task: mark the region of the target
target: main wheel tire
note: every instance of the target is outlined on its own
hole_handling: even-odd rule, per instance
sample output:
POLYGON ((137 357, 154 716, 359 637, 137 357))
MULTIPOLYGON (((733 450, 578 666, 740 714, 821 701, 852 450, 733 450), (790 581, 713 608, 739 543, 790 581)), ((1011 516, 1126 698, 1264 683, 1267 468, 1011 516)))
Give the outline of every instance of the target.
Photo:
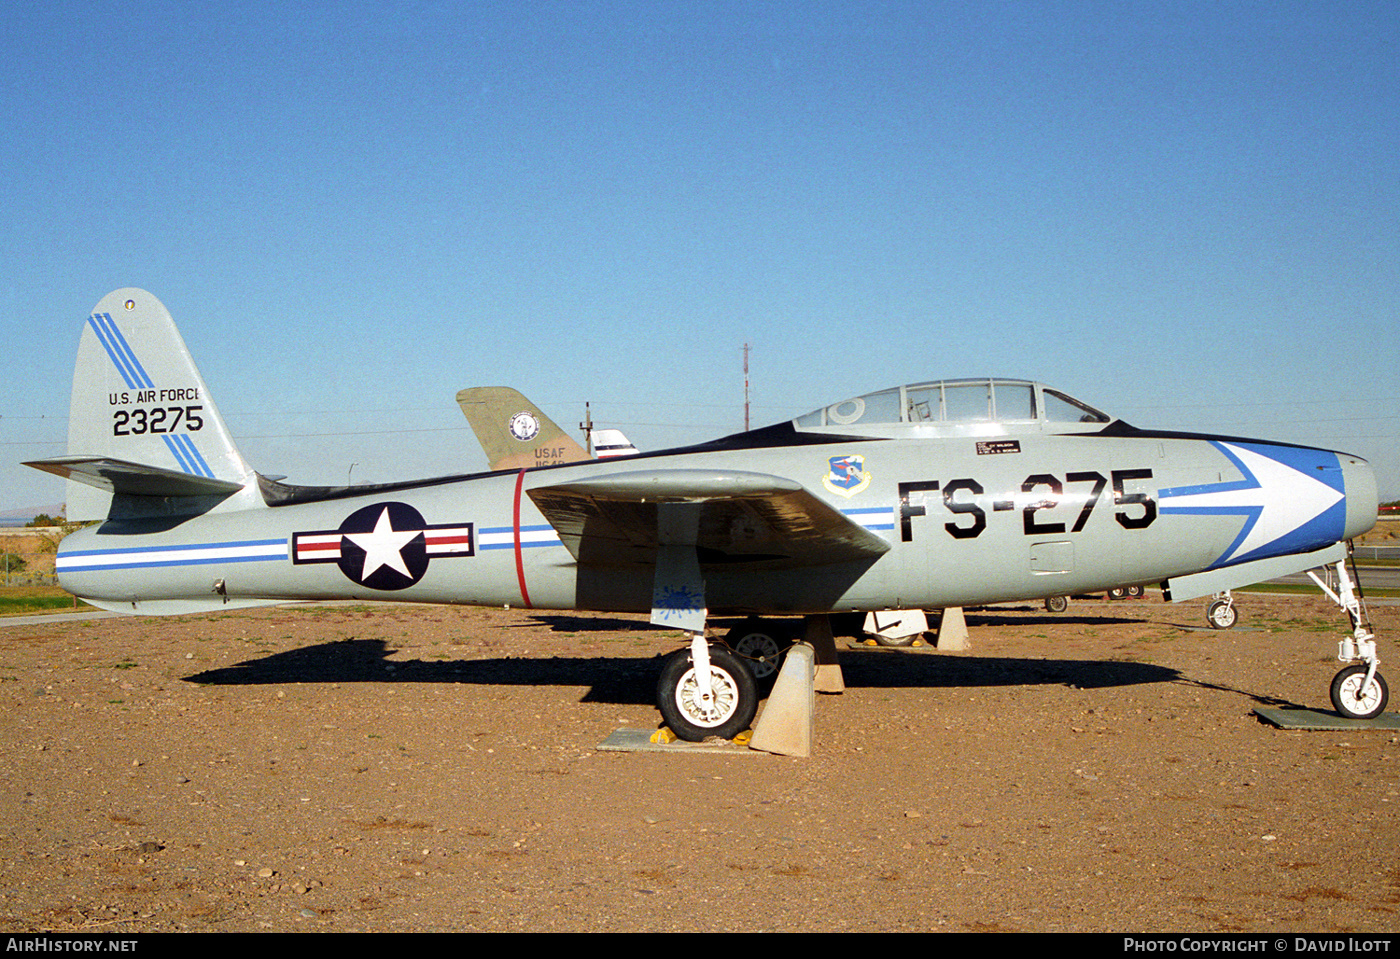
POLYGON ((1388 703, 1388 687, 1382 675, 1378 671, 1374 676, 1372 682, 1363 689, 1367 667, 1359 663, 1340 670, 1331 683, 1330 695, 1334 708, 1344 717, 1354 719, 1371 719, 1383 713, 1388 703))
POLYGON ((1129 598, 1142 598, 1145 594, 1144 586, 1139 585, 1132 586, 1128 586, 1126 591, 1129 598))
POLYGON ((1225 600, 1217 600, 1208 607, 1207 614, 1207 619, 1210 626, 1215 629, 1230 629, 1237 623, 1238 613, 1233 604, 1225 600))
POLYGON ((790 644, 779 630, 762 621, 753 621, 734 628, 725 636, 725 643, 737 656, 745 661, 756 680, 763 682, 775 677, 790 644))
POLYGON ((1064 613, 1068 608, 1070 599, 1066 596, 1053 596, 1045 599, 1044 604, 1046 611, 1053 613, 1064 613))
POLYGON ((1116 587, 1108 590, 1108 597, 1112 600, 1121 600, 1126 598, 1128 594, 1126 587, 1116 587))
POLYGON ((711 697, 702 700, 689 648, 680 650, 668 659, 658 683, 658 705, 666 725, 681 739, 697 743, 712 735, 730 740, 749 727, 757 713, 758 697, 754 677, 745 663, 724 647, 716 644, 709 647, 711 671, 711 697))

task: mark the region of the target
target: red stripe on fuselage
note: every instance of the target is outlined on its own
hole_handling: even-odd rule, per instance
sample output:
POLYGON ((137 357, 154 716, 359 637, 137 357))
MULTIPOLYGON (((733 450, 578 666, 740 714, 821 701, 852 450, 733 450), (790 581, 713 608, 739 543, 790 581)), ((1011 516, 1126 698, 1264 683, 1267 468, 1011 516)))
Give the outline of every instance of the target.
POLYGON ((522 469, 518 474, 514 497, 513 514, 514 549, 518 582, 524 608, 531 608, 524 572, 520 527, 520 509, 523 486, 526 471, 522 469))

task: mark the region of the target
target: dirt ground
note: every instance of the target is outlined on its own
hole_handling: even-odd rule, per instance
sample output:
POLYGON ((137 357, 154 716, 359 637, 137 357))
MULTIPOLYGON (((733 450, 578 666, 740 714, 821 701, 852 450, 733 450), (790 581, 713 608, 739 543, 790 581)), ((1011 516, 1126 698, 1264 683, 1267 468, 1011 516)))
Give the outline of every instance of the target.
MULTIPOLYGON (((969 611, 970 652, 842 648, 846 693, 818 698, 814 755, 797 760, 736 749, 727 754, 601 752, 597 746, 617 727, 654 728, 654 681, 676 638, 631 618, 440 607, 304 607, 186 617, 27 622, 1 628, 0 925, 10 931, 672 931, 1388 931, 1400 926, 1397 795, 1400 732, 1281 732, 1251 714, 1256 705, 1325 707, 1343 616, 1317 597, 1244 596, 1240 626, 1226 634, 1204 629, 1204 603, 1164 605, 1152 595, 1138 602, 1079 601, 1058 617, 1031 605, 969 611)), ((1372 604, 1383 659, 1393 663, 1400 608, 1372 604)))

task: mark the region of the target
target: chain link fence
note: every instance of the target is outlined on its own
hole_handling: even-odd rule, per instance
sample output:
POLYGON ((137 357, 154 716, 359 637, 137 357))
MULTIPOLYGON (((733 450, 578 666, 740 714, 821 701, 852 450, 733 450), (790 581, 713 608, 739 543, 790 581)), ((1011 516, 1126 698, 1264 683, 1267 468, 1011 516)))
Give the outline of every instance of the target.
POLYGON ((60 527, 40 527, 36 528, 10 529, 0 532, 0 586, 17 586, 57 585, 55 573, 55 557, 57 546, 66 531, 60 527))

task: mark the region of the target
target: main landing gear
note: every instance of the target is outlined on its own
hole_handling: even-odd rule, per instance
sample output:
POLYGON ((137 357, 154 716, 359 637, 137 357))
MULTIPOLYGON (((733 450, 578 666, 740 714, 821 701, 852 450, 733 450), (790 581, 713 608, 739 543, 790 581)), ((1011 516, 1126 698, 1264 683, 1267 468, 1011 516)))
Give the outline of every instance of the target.
POLYGON ((745 662, 723 646, 707 644, 702 633, 692 634, 691 646, 674 654, 667 660, 658 684, 658 704, 666 725, 681 739, 698 743, 711 735, 730 740, 749 727, 757 712, 759 698, 753 673, 745 662))
POLYGON ((776 754, 806 756, 810 749, 813 693, 840 693, 844 687, 833 638, 831 617, 823 614, 804 617, 799 647, 794 623, 752 618, 728 634, 725 644, 706 642, 702 631, 689 630, 690 645, 667 658, 657 685, 657 701, 666 728, 678 739, 696 743, 715 737, 732 740, 752 726, 751 747, 776 754), (761 722, 753 725, 762 696, 768 697, 761 722), (755 665, 763 671, 764 679, 755 680, 755 665))
POLYGON ((1323 592, 1346 611, 1353 627, 1352 635, 1338 643, 1338 660, 1344 662, 1359 661, 1340 670, 1333 679, 1330 691, 1333 706, 1341 716, 1353 719, 1371 719, 1383 712, 1388 704, 1388 685, 1378 670, 1379 661, 1374 635, 1369 628, 1359 591, 1343 560, 1335 564, 1336 591, 1312 570, 1307 574, 1323 592))
POLYGON ((729 631, 724 640, 725 645, 749 666, 754 678, 760 683, 767 683, 776 676, 784 655, 794 640, 784 626, 766 620, 751 619, 729 631))

